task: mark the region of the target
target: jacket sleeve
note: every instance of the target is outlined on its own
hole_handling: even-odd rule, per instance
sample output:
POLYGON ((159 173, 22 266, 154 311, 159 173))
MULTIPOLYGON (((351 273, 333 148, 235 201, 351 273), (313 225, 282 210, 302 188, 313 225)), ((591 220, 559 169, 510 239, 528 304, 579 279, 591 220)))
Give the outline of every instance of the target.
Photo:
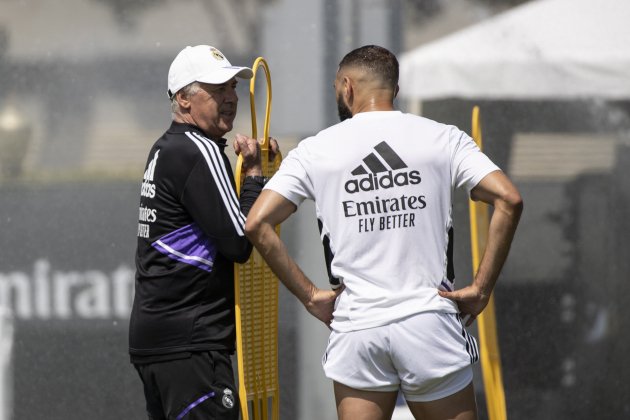
POLYGON ((223 255, 227 260, 239 263, 245 262, 250 256, 252 249, 252 245, 244 235, 245 218, 262 189, 262 185, 251 179, 247 179, 242 187, 240 200, 236 194, 233 174, 226 160, 218 150, 209 149, 207 153, 198 160, 191 170, 182 192, 181 201, 194 221, 215 244, 219 253, 223 255))

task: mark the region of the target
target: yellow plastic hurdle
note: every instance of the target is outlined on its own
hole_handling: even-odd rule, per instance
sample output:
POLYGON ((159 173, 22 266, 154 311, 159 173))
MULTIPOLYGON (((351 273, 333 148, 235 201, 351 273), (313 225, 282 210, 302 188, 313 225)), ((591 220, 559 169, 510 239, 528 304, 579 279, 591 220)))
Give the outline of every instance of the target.
MULTIPOLYGON (((258 252, 254 249, 250 258, 245 264, 235 264, 235 312, 236 322, 238 375, 241 413, 243 420, 279 420, 278 341, 278 280, 264 261, 258 252)), ((257 69, 261 66, 266 75, 267 87, 266 113, 264 123, 263 140, 261 144, 263 175, 270 178, 279 168, 282 158, 279 152, 273 161, 269 162, 269 125, 272 93, 270 72, 267 64, 263 57, 258 57, 252 67, 254 75, 250 82, 250 99, 252 126, 252 137, 257 139, 257 126, 254 93, 257 69)), ((235 174, 237 191, 240 195, 240 186, 244 180, 242 173, 242 160, 240 156, 237 161, 235 174)), ((279 235, 279 225, 276 229, 279 235)))
MULTIPOLYGON (((504 389, 502 380, 500 356, 496 326, 496 321, 494 301, 494 295, 491 295, 488 305, 477 319, 480 342, 480 352, 482 373, 489 420, 503 420, 507 419, 504 389)), ((486 245, 489 222, 488 206, 484 203, 470 200, 469 204, 473 273, 475 276, 486 245)), ((472 136, 479 148, 482 149, 482 138, 479 106, 474 106, 472 113, 472 136)))

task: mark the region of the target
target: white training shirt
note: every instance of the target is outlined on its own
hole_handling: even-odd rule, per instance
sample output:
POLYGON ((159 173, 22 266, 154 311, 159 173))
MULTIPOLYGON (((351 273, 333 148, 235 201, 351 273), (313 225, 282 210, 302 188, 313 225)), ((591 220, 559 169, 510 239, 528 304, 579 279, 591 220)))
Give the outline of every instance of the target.
POLYGON ((437 295, 437 289, 454 290, 453 275, 449 275, 449 232, 452 226, 451 209, 454 188, 465 187, 469 191, 491 172, 499 169, 479 149, 469 136, 455 127, 438 123, 428 119, 398 111, 363 112, 300 142, 283 161, 279 170, 264 187, 277 192, 298 206, 305 199, 314 200, 325 251, 330 257, 329 273, 333 287, 343 283, 345 288, 336 301, 332 330, 343 332, 380 326, 414 314, 426 311, 458 312, 456 303, 437 295))

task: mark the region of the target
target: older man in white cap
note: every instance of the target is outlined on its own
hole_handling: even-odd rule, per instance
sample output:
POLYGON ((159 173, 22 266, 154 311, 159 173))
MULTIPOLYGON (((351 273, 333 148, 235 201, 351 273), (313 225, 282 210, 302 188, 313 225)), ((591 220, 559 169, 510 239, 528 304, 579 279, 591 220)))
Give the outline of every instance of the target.
POLYGON ((250 79, 253 74, 250 68, 233 66, 219 50, 206 44, 181 50, 171 65, 168 77, 168 95, 171 100, 173 119, 171 126, 156 142, 149 153, 141 189, 137 238, 135 296, 129 329, 129 349, 131 360, 142 379, 149 419, 237 419, 239 407, 230 356, 234 351, 235 336, 233 263, 247 261, 253 247, 244 235, 245 217, 264 185, 257 140, 237 134, 233 146, 243 157, 243 169, 246 176, 239 199, 235 192, 234 177, 225 151, 226 140, 222 137, 232 129, 237 110, 236 78, 250 79))

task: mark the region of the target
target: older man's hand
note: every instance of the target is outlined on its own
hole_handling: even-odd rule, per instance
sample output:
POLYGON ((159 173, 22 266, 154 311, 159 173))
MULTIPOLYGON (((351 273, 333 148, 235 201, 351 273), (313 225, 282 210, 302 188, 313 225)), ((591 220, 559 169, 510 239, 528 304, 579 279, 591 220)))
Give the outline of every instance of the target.
POLYGON ((236 134, 233 146, 236 154, 242 157, 243 170, 246 176, 261 176, 262 174, 260 150, 260 146, 257 140, 242 134, 236 134))
MULTIPOLYGON (((261 176, 262 174, 260 144, 257 140, 242 134, 236 134, 233 145, 236 154, 242 156, 243 162, 243 168, 246 176, 261 176)), ((279 147, 276 139, 270 137, 269 160, 272 161, 279 152, 279 147)))

